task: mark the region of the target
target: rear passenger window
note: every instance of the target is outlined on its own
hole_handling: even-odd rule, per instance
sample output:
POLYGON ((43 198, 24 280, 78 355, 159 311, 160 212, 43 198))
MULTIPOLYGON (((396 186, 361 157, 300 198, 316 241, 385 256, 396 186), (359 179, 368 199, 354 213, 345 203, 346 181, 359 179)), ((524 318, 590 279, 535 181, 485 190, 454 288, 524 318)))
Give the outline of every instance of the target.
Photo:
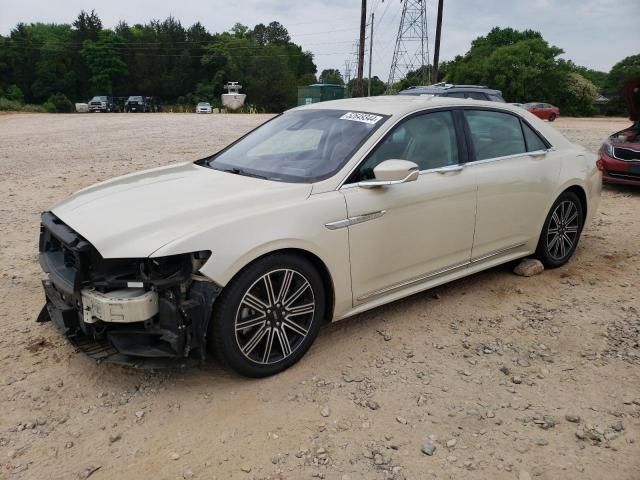
POLYGON ((445 94, 447 97, 460 98, 465 98, 465 94, 461 92, 453 92, 445 94))
POLYGON ((523 122, 522 126, 523 128, 528 152, 548 149, 546 145, 538 135, 538 134, 531 129, 528 125, 523 122))
POLYGON ((490 101, 499 102, 505 102, 505 101, 501 95, 495 94, 488 94, 489 99, 490 101))
POLYGON ((525 142, 519 120, 516 116, 500 112, 477 110, 465 110, 465 116, 470 130, 472 142, 474 147, 476 160, 481 160, 526 153, 525 142))
POLYGON ((487 98, 485 94, 484 93, 476 92, 467 92, 466 94, 466 98, 468 98, 478 100, 487 100, 487 98))

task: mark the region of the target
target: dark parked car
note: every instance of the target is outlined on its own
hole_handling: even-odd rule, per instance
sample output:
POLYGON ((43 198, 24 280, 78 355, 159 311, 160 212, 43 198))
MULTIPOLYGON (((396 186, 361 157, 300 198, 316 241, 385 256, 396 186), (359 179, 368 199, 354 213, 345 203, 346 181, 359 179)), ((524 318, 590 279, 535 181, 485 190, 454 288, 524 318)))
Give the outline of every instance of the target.
POLYGON ((485 86, 473 85, 458 85, 440 83, 429 86, 415 86, 399 92, 399 95, 411 95, 416 96, 427 95, 480 100, 499 102, 505 103, 505 101, 500 90, 491 89, 485 86))
POLYGON ((110 96, 94 96, 88 103, 88 108, 90 112, 116 112, 120 111, 120 110, 115 98, 110 96))
POLYGON ((546 103, 532 103, 524 104, 524 108, 538 117, 552 122, 560 116, 560 112, 559 108, 550 104, 546 103))
POLYGON ((141 96, 130 96, 127 100, 125 104, 125 112, 146 112, 150 111, 150 107, 149 103, 145 97, 141 96))
POLYGON ((607 183, 627 184, 640 186, 640 76, 632 79, 625 84, 622 92, 630 118, 634 123, 629 127, 610 136, 601 147, 597 164, 598 168, 603 172, 603 181, 607 183))
POLYGON ((161 112, 161 105, 159 97, 131 96, 127 100, 125 104, 125 112, 161 112))

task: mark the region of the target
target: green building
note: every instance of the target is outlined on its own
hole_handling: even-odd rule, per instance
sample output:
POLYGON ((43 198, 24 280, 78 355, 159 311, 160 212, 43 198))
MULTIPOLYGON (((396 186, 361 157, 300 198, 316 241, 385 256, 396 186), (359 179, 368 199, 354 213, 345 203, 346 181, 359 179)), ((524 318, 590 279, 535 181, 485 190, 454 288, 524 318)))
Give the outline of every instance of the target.
POLYGON ((342 85, 317 83, 307 86, 298 87, 298 106, 332 100, 343 99, 345 96, 346 87, 342 85))

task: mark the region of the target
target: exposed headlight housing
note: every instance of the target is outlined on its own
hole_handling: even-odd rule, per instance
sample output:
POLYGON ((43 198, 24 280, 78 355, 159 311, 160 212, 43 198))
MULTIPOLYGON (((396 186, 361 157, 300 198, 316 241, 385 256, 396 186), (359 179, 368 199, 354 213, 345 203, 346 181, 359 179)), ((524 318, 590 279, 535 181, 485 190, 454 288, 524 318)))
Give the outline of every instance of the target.
POLYGON ((613 148, 612 144, 608 141, 607 141, 603 143, 602 148, 605 153, 610 156, 612 156, 614 155, 613 148))

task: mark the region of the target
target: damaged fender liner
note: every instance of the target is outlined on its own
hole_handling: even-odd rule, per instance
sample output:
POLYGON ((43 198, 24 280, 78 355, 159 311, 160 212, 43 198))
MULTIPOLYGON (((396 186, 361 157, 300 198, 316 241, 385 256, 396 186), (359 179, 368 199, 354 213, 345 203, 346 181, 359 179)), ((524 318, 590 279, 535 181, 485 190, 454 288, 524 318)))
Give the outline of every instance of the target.
POLYGON ((206 360, 207 334, 215 300, 222 289, 205 278, 194 275, 194 254, 187 254, 160 261, 156 259, 103 259, 93 246, 52 214, 48 212, 43 214, 40 242, 40 263, 50 278, 42 281, 46 302, 37 320, 41 322, 52 321, 77 349, 97 361, 124 364, 140 368, 179 367, 206 360), (147 289, 158 292, 158 314, 148 320, 123 323, 104 322, 90 315, 86 320, 81 291, 85 288, 93 288, 106 294, 114 288, 122 288, 128 280, 141 281, 147 289))

